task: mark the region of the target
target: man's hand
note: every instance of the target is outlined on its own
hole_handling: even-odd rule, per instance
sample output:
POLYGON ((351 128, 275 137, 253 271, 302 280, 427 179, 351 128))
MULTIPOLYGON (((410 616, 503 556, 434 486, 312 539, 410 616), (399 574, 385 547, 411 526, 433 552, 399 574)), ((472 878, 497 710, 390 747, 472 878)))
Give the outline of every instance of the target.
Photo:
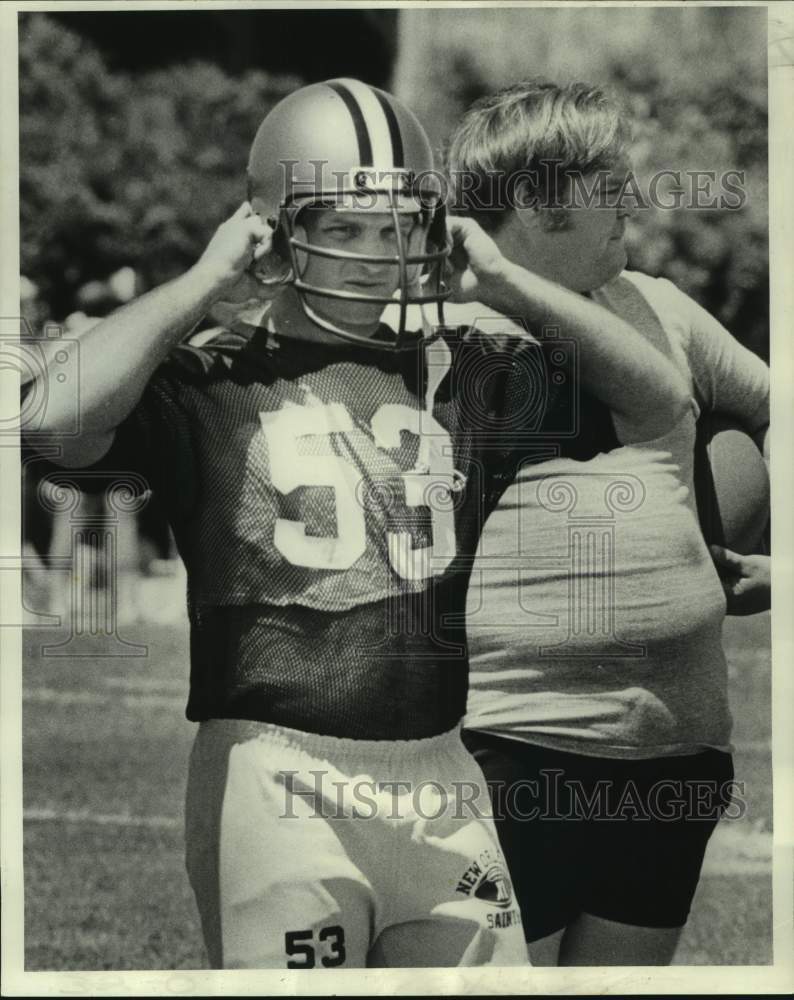
POLYGON ((459 302, 477 301, 498 308, 497 304, 491 301, 494 289, 503 278, 509 265, 496 244, 474 220, 466 217, 450 216, 447 220, 447 229, 452 242, 452 249, 449 260, 451 271, 446 278, 452 290, 452 301, 459 302))
POLYGON ((771 605, 771 580, 770 557, 763 555, 741 555, 717 545, 711 545, 710 550, 722 582, 727 601, 727 613, 733 615, 750 615, 768 610, 771 605))
POLYGON ((219 226, 193 270, 219 296, 225 294, 239 282, 253 262, 259 261, 272 250, 272 231, 253 210, 250 203, 246 201, 237 209, 233 215, 219 226))

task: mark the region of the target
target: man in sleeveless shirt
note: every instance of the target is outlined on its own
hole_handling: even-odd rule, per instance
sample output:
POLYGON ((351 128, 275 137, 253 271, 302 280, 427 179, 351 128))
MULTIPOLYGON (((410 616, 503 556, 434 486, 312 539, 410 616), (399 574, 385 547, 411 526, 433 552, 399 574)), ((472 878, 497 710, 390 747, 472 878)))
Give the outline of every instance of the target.
POLYGON ((467 619, 472 661, 466 740, 493 786, 498 827, 521 906, 530 955, 537 964, 663 964, 670 961, 692 900, 708 838, 730 797, 732 772, 726 666, 720 639, 726 597, 699 528, 693 490, 693 451, 697 413, 706 408, 737 418, 762 448, 769 419, 768 367, 670 282, 626 270, 624 231, 631 204, 621 198, 629 173, 629 129, 620 111, 597 87, 529 81, 483 99, 467 113, 450 142, 449 165, 462 209, 482 223, 507 258, 602 305, 635 328, 674 363, 687 381, 690 405, 675 426, 658 435, 608 406, 600 408, 598 453, 584 461, 569 456, 523 466, 485 526, 470 588, 467 619))

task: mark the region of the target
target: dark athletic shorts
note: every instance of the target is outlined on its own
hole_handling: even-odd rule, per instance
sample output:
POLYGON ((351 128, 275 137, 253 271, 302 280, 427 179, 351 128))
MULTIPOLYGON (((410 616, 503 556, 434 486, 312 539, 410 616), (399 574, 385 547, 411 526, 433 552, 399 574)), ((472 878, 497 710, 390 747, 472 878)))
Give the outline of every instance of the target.
POLYGON ((586 756, 553 750, 507 738, 470 730, 464 732, 464 742, 486 775, 493 804, 495 823, 520 906, 527 941, 535 941, 567 925, 581 912, 638 927, 673 928, 685 925, 699 877, 707 842, 722 812, 729 806, 734 785, 732 756, 714 749, 686 756, 631 760, 586 756))

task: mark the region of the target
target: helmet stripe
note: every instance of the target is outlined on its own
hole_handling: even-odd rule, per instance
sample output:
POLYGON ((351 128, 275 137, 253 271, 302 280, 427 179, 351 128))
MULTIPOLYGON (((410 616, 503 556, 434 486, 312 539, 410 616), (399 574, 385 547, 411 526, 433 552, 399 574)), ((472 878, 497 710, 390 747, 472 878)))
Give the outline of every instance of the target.
POLYGON ((354 96, 363 114, 371 143, 373 156, 372 165, 380 169, 388 170, 395 165, 391 131, 382 107, 373 88, 356 80, 346 78, 343 82, 354 96))
POLYGON ((402 138, 397 117, 391 104, 388 99, 386 94, 376 89, 374 93, 380 104, 386 119, 389 130, 393 155, 392 161, 392 165, 396 167, 404 167, 404 154, 402 138))
POLYGON ((360 166, 373 166, 373 160, 372 149, 365 119, 357 102, 348 89, 335 81, 331 81, 326 84, 343 100, 352 118, 356 133, 359 150, 360 166))
MULTIPOLYGON (((359 143, 362 153, 369 150, 369 158, 361 160, 361 166, 372 166, 387 170, 395 166, 402 166, 402 143, 396 118, 390 106, 386 106, 394 122, 391 122, 377 90, 357 80, 345 78, 329 83, 344 100, 355 120, 359 115, 367 138, 367 145, 362 147, 360 134, 359 143), (343 90, 352 98, 353 106, 344 98, 343 90), (395 134, 399 142, 395 147, 395 134), (399 161, 395 158, 399 151, 399 161)), ((356 130, 359 135, 359 124, 356 122, 356 130)))

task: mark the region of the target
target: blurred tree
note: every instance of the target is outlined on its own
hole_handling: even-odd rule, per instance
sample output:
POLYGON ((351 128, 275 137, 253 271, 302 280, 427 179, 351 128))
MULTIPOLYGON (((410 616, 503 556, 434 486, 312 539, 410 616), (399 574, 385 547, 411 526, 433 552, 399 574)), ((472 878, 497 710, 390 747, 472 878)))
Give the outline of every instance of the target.
MULTIPOLYGON (((681 65, 679 73, 648 72, 648 67, 617 58, 608 67, 609 88, 624 102, 634 122, 634 166, 641 191, 648 192, 654 176, 665 170, 681 171, 683 194, 680 209, 659 209, 652 206, 637 213, 629 226, 630 266, 651 274, 666 276, 716 316, 740 341, 769 361, 768 196, 767 161, 767 97, 765 80, 738 72, 731 64, 681 65), (724 198, 732 207, 698 208, 694 173, 700 171, 704 204, 724 198), (741 174, 742 205, 724 184, 726 170, 741 174), (705 173, 717 174, 714 183, 705 173), (702 85, 705 72, 709 86, 702 85)), ((727 182, 736 187, 736 177, 727 182)))
POLYGON ((21 270, 36 283, 53 316, 63 317, 74 309, 77 290, 89 280, 104 279, 126 265, 138 272, 144 287, 154 286, 182 271, 197 258, 213 229, 245 196, 244 173, 250 142, 263 116, 283 96, 301 84, 300 80, 251 71, 234 79, 212 64, 196 63, 137 75, 110 72, 94 46, 42 14, 21 15, 19 19, 21 270))

